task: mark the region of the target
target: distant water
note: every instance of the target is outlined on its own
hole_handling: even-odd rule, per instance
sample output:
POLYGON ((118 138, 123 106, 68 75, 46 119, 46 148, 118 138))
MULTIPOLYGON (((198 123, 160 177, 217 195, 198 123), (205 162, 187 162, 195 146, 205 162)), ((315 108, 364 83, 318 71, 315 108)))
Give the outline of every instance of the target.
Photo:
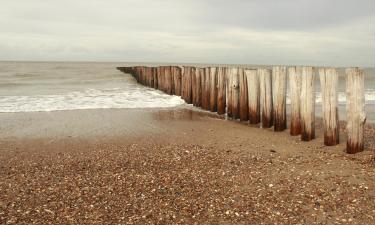
POLYGON ((180 97, 168 95, 156 90, 139 85, 131 76, 116 70, 116 66, 120 66, 124 64, 104 63, 60 63, 0 62, 0 112, 20 112, 43 111, 84 109, 115 108, 140 108, 163 107, 173 107, 184 103, 180 97))
MULTIPOLYGON (((173 107, 184 103, 180 97, 167 95, 159 91, 139 85, 132 77, 116 70, 116 66, 130 66, 133 64, 125 63, 78 63, 32 62, 0 62, 0 112, 21 112, 87 109, 110 108, 139 108, 162 107, 173 107)), ((365 71, 365 84, 366 102, 370 119, 374 120, 374 113, 372 109, 375 108, 375 68, 367 68, 365 71)), ((346 100, 345 93, 345 81, 344 70, 341 69, 339 83, 339 104, 344 105, 346 100)), ((316 83, 316 98, 318 105, 321 100, 319 80, 317 76, 316 83)), ((156 66, 152 64, 144 64, 142 65, 156 66)), ((251 68, 251 65, 241 65, 251 68)), ((208 65, 196 65, 199 66, 210 66, 208 65)))

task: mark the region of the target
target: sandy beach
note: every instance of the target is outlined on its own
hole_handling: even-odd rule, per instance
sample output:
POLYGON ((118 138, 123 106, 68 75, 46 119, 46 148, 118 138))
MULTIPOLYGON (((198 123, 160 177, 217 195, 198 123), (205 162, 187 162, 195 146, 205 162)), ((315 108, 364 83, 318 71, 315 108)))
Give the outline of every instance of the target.
MULTIPOLYGON (((25 113, 0 113, 0 223, 5 224, 200 224, 346 224, 370 224, 375 216, 375 179, 374 140, 368 141, 364 152, 354 155, 344 154, 345 142, 343 136, 338 147, 324 147, 320 128, 317 133, 317 139, 310 142, 301 142, 298 137, 291 137, 287 131, 276 133, 268 129, 259 129, 240 122, 228 121, 213 114, 192 110, 188 106, 171 109, 131 109, 85 110, 25 113)), ((367 141, 374 135, 374 126, 369 125, 366 130, 367 141)))

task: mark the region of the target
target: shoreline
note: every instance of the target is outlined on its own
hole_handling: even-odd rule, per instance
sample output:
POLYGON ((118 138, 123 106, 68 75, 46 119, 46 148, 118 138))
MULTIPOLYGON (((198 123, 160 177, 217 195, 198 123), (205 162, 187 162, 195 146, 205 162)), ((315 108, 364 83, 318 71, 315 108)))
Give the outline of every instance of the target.
MULTIPOLYGON (((246 121, 234 120, 223 115, 219 115, 215 112, 211 112, 186 104, 173 107, 147 108, 111 108, 89 109, 67 110, 45 111, 32 112, 0 113, 0 135, 4 139, 11 138, 50 138, 53 133, 55 138, 59 138, 59 134, 67 137, 82 136, 89 139, 104 136, 110 136, 117 137, 127 135, 132 132, 126 130, 131 129, 135 130, 139 133, 147 130, 138 128, 137 122, 144 125, 142 120, 153 120, 158 121, 157 125, 161 126, 163 116, 165 120, 174 120, 178 119, 187 120, 198 120, 204 118, 218 119, 236 123, 254 128, 259 128, 260 125, 251 125, 246 121), (99 129, 93 126, 94 132, 90 132, 91 123, 102 120, 105 119, 111 124, 99 127, 100 132, 95 132, 99 129), (115 120, 121 121, 122 118, 127 118, 127 122, 123 126, 123 130, 115 120), (64 132, 56 132, 64 126, 69 129, 64 132), (118 133, 109 129, 112 127, 117 128, 118 133), (66 124, 72 124, 76 125, 67 127, 66 124), (42 129, 49 131, 43 134, 42 129), (138 118, 138 112, 142 118, 138 118), (91 119, 89 115, 94 115, 91 119), (26 125, 30 125, 27 129, 26 125), (112 116, 116 118, 111 119, 112 116)), ((375 136, 375 122, 371 121, 367 121, 365 125, 365 133, 366 145, 365 150, 375 150, 375 141, 370 138, 375 136)), ((315 121, 315 126, 317 134, 317 139, 321 139, 323 126, 321 117, 316 116, 315 121)), ((340 120, 340 145, 345 142, 346 120, 340 120)), ((290 115, 287 107, 287 130, 281 132, 289 135, 289 127, 290 115)), ((273 128, 263 130, 273 131, 273 128)), ((290 138, 295 138, 300 136, 293 137, 290 138)))
POLYGON ((187 223, 244 224, 249 222, 270 224, 281 223, 295 224, 328 223, 349 221, 353 224, 370 224, 375 213, 375 165, 373 143, 363 152, 352 155, 345 154, 345 141, 341 140, 340 145, 331 147, 324 146, 321 129, 317 129, 317 138, 309 142, 301 142, 299 138, 290 136, 288 132, 275 132, 271 129, 261 129, 238 122, 228 121, 213 113, 180 107, 172 109, 128 110, 83 110, 47 113, 0 114, 0 209, 0 223, 27 223, 90 224, 94 223, 107 224, 187 223))

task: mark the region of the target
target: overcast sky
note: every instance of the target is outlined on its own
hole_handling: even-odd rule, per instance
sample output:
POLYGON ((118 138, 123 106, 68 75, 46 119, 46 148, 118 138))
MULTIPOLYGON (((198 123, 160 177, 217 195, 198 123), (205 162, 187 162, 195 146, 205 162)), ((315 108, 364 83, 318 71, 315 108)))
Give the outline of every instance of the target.
POLYGON ((323 65, 346 66, 375 66, 375 0, 161 0, 1 0, 0 15, 0 60, 97 61, 134 61, 210 63, 323 65))

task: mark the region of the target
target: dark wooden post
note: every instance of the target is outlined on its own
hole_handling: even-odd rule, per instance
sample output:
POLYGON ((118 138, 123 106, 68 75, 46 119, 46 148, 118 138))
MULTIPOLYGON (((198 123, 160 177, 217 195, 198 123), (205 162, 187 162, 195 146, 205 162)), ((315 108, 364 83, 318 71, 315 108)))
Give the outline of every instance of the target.
POLYGON ((194 71, 192 75, 192 80, 193 98, 193 105, 199 107, 201 106, 201 98, 202 94, 201 87, 201 78, 200 74, 201 72, 200 68, 194 68, 194 71))
POLYGON ((217 107, 217 111, 219 115, 225 114, 226 108, 226 73, 227 69, 224 67, 219 67, 217 72, 218 80, 218 92, 217 107))
POLYGON ((202 95, 202 109, 209 110, 210 110, 210 73, 210 68, 204 68, 202 72, 204 73, 202 74, 201 72, 202 95))
POLYGON ((174 89, 175 95, 180 96, 181 96, 181 68, 177 66, 173 66, 172 69, 173 75, 174 89))
POLYGON ((187 102, 185 103, 191 104, 192 102, 192 68, 189 66, 185 66, 183 70, 182 79, 182 98, 187 102))

